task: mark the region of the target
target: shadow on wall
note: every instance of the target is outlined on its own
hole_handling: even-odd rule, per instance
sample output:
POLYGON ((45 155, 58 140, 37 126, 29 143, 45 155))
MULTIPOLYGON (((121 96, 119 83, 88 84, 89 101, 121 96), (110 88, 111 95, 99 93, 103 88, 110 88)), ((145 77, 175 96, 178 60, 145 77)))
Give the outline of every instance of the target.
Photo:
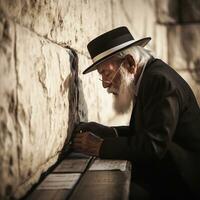
POLYGON ((64 144, 60 157, 65 156, 65 153, 67 153, 69 149, 70 140, 72 139, 72 134, 75 127, 80 121, 80 119, 84 119, 84 121, 88 121, 88 111, 87 106, 83 92, 81 79, 78 76, 78 56, 75 50, 68 46, 64 46, 64 48, 68 49, 68 50, 70 57, 70 67, 71 73, 67 80, 69 90, 68 95, 69 107, 68 120, 68 124, 67 137, 64 144), (79 108, 80 102, 81 100, 81 108, 79 108))
POLYGON ((196 83, 200 85, 200 59, 199 58, 194 61, 193 66, 189 65, 188 66, 188 71, 191 75, 193 79, 196 83))
POLYGON ((180 38, 181 38, 183 50, 185 54, 185 59, 187 64, 186 69, 191 76, 192 78, 196 83, 196 84, 200 85, 200 61, 199 54, 195 52, 198 50, 198 45, 196 42, 197 39, 193 32, 188 28, 189 29, 184 29, 181 33, 180 38))

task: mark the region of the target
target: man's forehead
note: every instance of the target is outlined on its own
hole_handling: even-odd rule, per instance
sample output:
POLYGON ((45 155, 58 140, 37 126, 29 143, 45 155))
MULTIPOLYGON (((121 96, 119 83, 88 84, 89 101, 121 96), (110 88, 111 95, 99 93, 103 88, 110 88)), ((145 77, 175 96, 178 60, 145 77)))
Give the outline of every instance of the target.
POLYGON ((97 69, 99 73, 100 72, 104 69, 110 68, 110 67, 115 65, 117 62, 117 58, 116 57, 112 57, 108 59, 97 65, 97 69))

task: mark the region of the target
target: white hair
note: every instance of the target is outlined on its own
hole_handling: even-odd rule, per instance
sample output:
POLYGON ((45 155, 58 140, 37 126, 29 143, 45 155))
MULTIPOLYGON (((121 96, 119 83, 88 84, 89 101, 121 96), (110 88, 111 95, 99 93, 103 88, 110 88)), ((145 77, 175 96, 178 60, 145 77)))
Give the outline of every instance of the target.
POLYGON ((129 54, 134 57, 135 62, 138 67, 139 68, 143 67, 153 55, 152 55, 151 51, 144 48, 140 46, 133 46, 131 47, 126 49, 116 54, 116 57, 120 58, 124 58, 124 57, 129 54))

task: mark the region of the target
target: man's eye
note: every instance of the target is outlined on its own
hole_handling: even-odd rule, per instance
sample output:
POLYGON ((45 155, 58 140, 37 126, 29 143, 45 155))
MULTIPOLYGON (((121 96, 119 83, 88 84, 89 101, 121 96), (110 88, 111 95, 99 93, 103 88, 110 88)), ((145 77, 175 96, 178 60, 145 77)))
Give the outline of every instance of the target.
POLYGON ((103 74, 105 74, 105 76, 109 76, 110 73, 107 71, 103 74))

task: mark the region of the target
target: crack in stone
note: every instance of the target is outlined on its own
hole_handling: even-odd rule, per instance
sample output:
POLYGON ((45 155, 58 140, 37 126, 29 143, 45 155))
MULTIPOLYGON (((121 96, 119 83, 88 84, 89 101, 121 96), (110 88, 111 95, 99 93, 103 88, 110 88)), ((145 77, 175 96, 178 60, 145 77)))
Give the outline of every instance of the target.
POLYGON ((68 78, 64 81, 67 81, 66 88, 68 85, 68 97, 69 105, 68 118, 68 122, 67 137, 64 143, 63 149, 61 151, 59 159, 63 159, 61 158, 68 152, 70 144, 70 141, 72 138, 73 131, 75 127, 80 121, 81 116, 79 115, 84 115, 86 119, 87 117, 87 106, 85 102, 84 96, 83 94, 81 81, 78 76, 78 56, 77 51, 72 48, 71 47, 66 45, 62 47, 65 48, 69 54, 69 58, 70 64, 71 75, 67 77, 68 78), (81 100, 84 106, 82 113, 79 107, 80 100, 81 100))
POLYGON ((69 142, 71 138, 74 127, 79 123, 80 119, 78 110, 79 94, 79 90, 78 71, 78 56, 75 50, 68 46, 63 47, 67 49, 69 54, 70 64, 71 76, 69 76, 67 81, 68 83, 69 90, 68 97, 69 104, 68 125, 67 136, 63 149, 63 153, 68 149, 64 147, 68 147, 69 142))
POLYGON ((22 140, 19 138, 22 138, 18 136, 20 136, 20 131, 21 133, 18 119, 18 103, 19 105, 18 98, 18 91, 19 81, 17 65, 17 28, 15 23, 14 25, 14 47, 13 51, 14 59, 14 63, 16 79, 16 98, 15 96, 16 101, 15 112, 16 127, 17 143, 18 143, 17 146, 18 168, 18 177, 20 177, 20 157, 21 153, 20 146, 22 144, 22 140))
MULTIPOLYGON (((51 163, 55 161, 58 156, 59 151, 57 152, 53 155, 49 157, 46 161, 46 162, 43 163, 39 165, 35 171, 28 175, 26 179, 18 185, 19 189, 18 187, 15 191, 16 192, 22 188, 27 184, 31 184, 32 186, 26 194, 24 194, 25 196, 33 189, 34 189, 35 186, 39 184, 48 174, 50 172, 49 169, 55 166, 55 164, 48 166, 48 163, 51 163), (33 179, 38 176, 39 177, 40 177, 38 181, 37 182, 37 183, 33 183, 32 180, 33 179), (39 175, 37 174, 41 172, 40 171, 41 168, 45 168, 46 170, 45 169, 41 175, 39 175), (37 184, 35 185, 33 184, 37 184)), ((22 199, 24 199, 23 197, 22 199)))
POLYGON ((43 66, 45 67, 40 70, 42 71, 38 71, 38 79, 42 86, 44 93, 46 96, 47 98, 48 96, 48 92, 47 88, 45 84, 46 76, 46 67, 45 58, 44 54, 43 49, 44 44, 41 42, 41 55, 43 59, 41 60, 44 60, 44 64, 43 66))

